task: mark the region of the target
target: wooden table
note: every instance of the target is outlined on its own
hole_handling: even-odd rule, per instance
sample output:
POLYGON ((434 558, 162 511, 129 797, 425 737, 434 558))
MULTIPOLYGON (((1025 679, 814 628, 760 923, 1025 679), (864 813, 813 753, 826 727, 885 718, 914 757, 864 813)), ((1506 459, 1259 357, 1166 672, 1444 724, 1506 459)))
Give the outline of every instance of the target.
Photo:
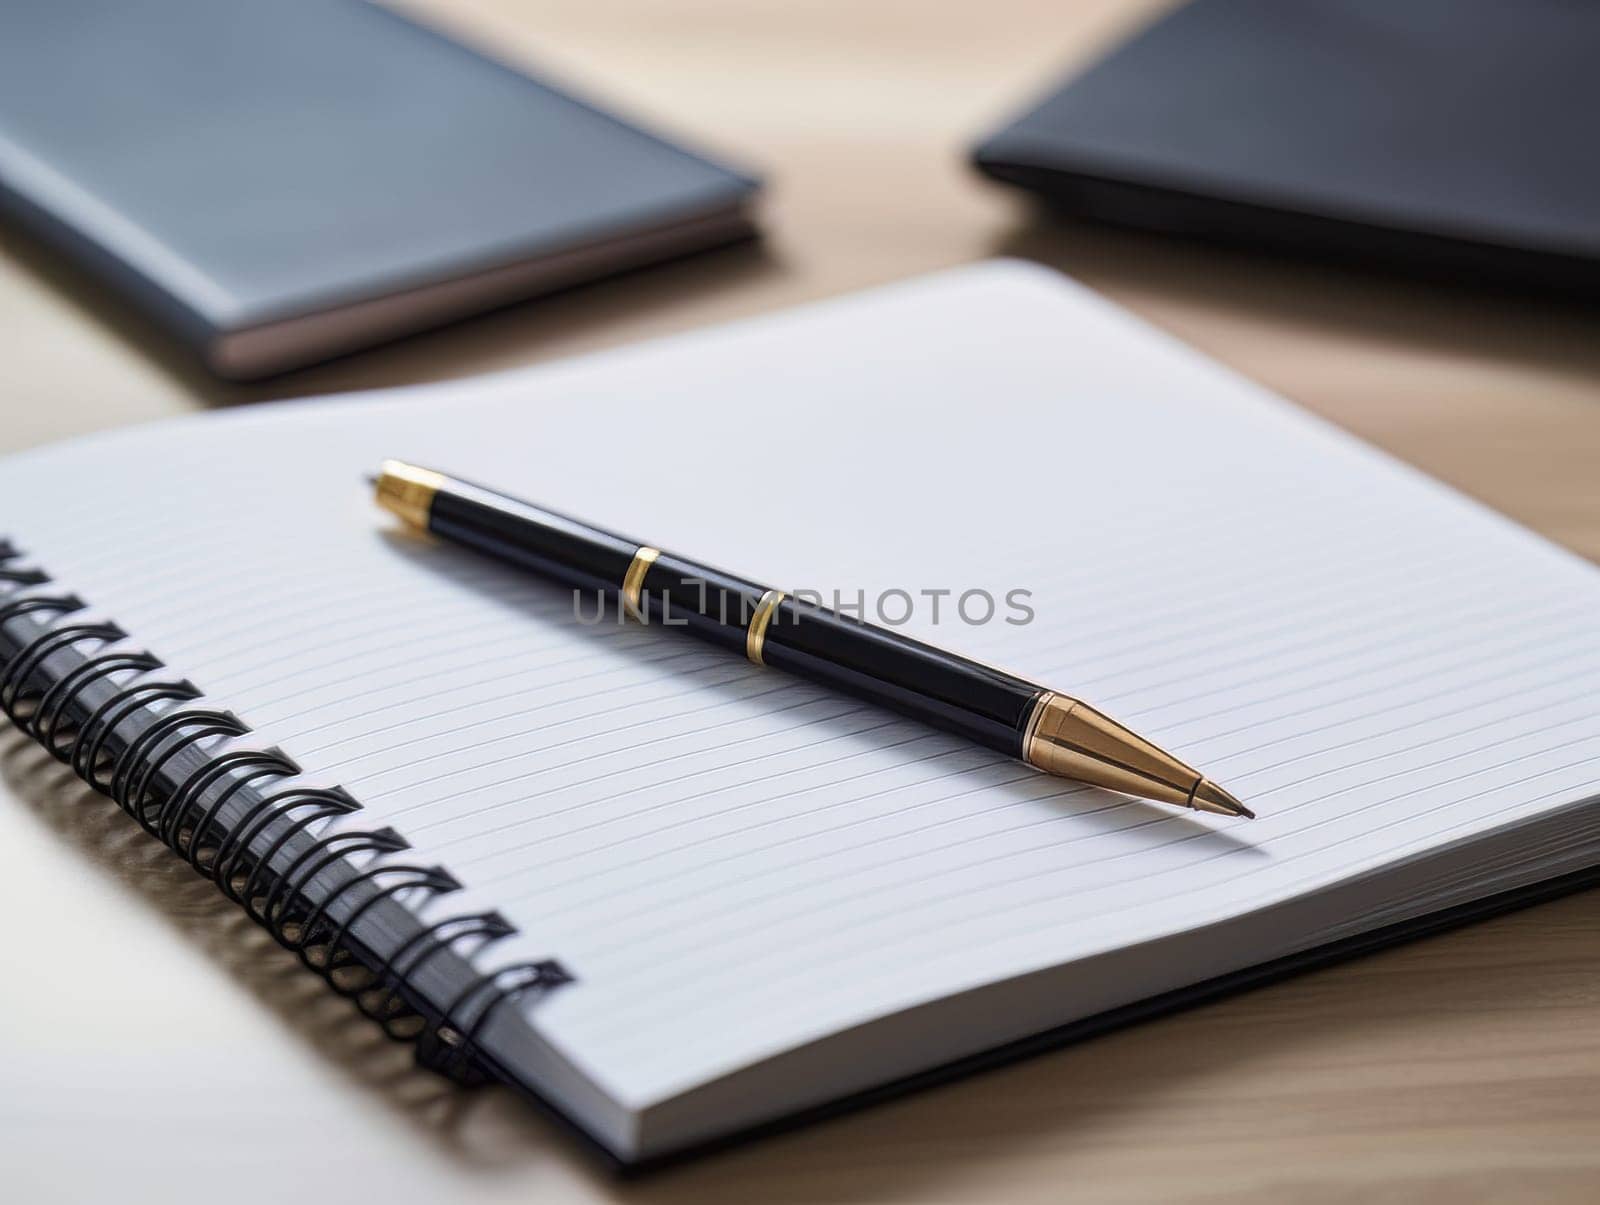
MULTIPOLYGON (((1583 895, 1280 985, 626 1186, 607 1181, 543 1122, 502 1095, 461 1096, 407 1067, 404 1052, 383 1045, 132 827, 0 733, 0 900, 11 934, 0 990, 0 1179, 12 1200, 322 1200, 516 1202, 983 1201, 1600 1200, 1600 892, 1583 895)), ((262 387, 222 387, 152 346, 140 324, 53 261, 8 238, 0 264, 0 349, 5 449, 204 406, 451 376, 543 360, 779 307, 998 253, 1059 266, 1238 369, 1587 556, 1600 557, 1600 324, 1594 311, 1434 287, 1040 221, 1023 202, 972 177, 961 147, 1066 64, 1087 55, 1159 5, 1108 0, 995 0, 963 5, 894 0, 676 0, 431 0, 414 6, 507 58, 528 60, 768 172, 767 242, 513 309, 262 387)))

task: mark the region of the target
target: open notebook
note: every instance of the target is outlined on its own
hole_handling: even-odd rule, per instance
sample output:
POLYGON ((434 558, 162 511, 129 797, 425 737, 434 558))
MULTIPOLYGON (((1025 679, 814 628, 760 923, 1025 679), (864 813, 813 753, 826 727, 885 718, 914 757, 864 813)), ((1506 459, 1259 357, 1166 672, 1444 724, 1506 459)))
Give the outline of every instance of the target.
POLYGON ((1118 1009, 1600 865, 1600 576, 1596 569, 1234 376, 1058 276, 996 262, 806 309, 513 375, 183 419, 14 456, 0 471, 0 526, 19 548, 5 602, 3 697, 27 727, 103 780, 160 835, 219 876, 345 989, 390 987, 438 1064, 501 1077, 553 1104, 623 1162, 644 1161, 1118 1009), (874 599, 887 590, 1028 591, 1033 622, 972 624, 920 605, 906 629, 1093 701, 1235 790, 1262 818, 1231 822, 1086 790, 657 628, 579 622, 570 594, 394 530, 361 481, 387 455, 438 466, 778 585, 874 599), (341 788, 362 810, 288 831, 296 812, 252 805, 295 787, 341 788), (114 710, 140 684, 181 677, 204 693, 114 710), (132 663, 91 682, 90 660, 147 649, 166 667, 132 663), (69 591, 86 604, 75 613, 16 604, 69 591))

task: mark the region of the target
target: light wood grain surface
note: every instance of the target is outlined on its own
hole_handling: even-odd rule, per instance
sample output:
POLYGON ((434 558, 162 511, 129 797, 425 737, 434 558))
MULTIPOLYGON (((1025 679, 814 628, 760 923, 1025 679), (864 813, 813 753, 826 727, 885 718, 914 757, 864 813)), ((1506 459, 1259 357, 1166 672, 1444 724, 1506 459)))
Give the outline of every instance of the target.
MULTIPOLYGON (((500 1093, 462 1095, 411 1069, 187 872, 14 735, 0 732, 0 901, 10 933, 0 975, 0 1178, 10 1200, 494 1202, 1007 1201, 1600 1200, 1600 893, 1585 894, 1214 1005, 629 1185, 611 1182, 543 1121, 500 1093)), ((768 242, 522 306, 258 388, 208 382, 70 271, 7 234, 0 257, 0 450, 205 407, 451 376, 533 362, 775 308, 994 254, 1024 255, 1060 267, 1238 369, 1587 556, 1600 555, 1600 313, 1552 303, 1442 288, 1048 222, 964 168, 962 146, 1067 66, 1161 6, 1114 0, 988 0, 980 5, 904 0, 673 0, 430 0, 410 6, 505 57, 535 64, 769 174, 768 242)))

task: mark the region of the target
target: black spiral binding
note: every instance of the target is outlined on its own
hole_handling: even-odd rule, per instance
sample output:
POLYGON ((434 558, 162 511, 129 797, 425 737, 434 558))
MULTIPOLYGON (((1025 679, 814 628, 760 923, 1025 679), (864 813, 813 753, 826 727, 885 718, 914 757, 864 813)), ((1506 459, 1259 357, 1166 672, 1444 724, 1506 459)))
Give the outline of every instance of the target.
POLYGON ((302 769, 281 750, 229 748, 209 754, 174 786, 163 788, 163 773, 184 753, 238 740, 252 731, 232 713, 202 706, 203 693, 189 681, 151 677, 165 665, 150 653, 120 647, 129 637, 117 623, 70 620, 87 607, 76 595, 38 593, 53 580, 37 568, 15 566, 21 554, 9 541, 0 540, 1 628, 27 615, 44 630, 0 660, 0 707, 13 723, 211 881, 275 939, 396 1040, 414 1042, 418 1062, 465 1084, 488 1078, 476 1040, 495 1009, 510 999, 546 993, 572 979, 554 960, 519 963, 474 978, 441 1008, 412 998, 407 983, 421 967, 448 951, 466 960, 518 931, 498 912, 459 915, 427 923, 382 957, 352 941, 359 920, 386 901, 410 902, 454 892, 462 886, 446 869, 399 860, 409 843, 390 827, 364 831, 340 825, 309 841, 317 823, 361 810, 345 789, 291 785, 302 769), (67 651, 84 658, 71 669, 48 681, 46 662, 67 651), (96 683, 116 688, 81 719, 78 704, 96 683), (257 796, 243 816, 225 827, 220 819, 231 802, 257 796), (124 737, 120 727, 136 714, 147 721, 136 735, 124 737), (313 891, 337 866, 345 871, 338 885, 313 891), (335 907, 348 897, 352 905, 338 918, 335 907), (305 846, 284 863, 292 842, 305 846), (271 831, 271 844, 255 848, 271 831))

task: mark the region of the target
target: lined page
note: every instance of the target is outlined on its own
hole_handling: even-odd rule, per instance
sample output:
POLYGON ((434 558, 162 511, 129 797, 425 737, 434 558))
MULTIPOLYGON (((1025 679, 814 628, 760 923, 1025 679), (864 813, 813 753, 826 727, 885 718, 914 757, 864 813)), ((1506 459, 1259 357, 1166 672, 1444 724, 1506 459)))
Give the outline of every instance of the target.
MULTIPOLYGON (((519 954, 558 956, 579 981, 537 1007, 537 1028, 620 1100, 641 1106, 820 1036, 952 993, 1262 908, 1493 828, 1586 801, 1600 788, 1600 646, 1595 569, 1216 367, 1051 273, 995 263, 793 313, 511 376, 199 418, 98 437, 7 461, 0 477, 0 529, 326 783, 338 782, 519 924, 519 954), (1258 810, 1255 823, 1201 817, 1080 787, 654 627, 582 623, 569 593, 395 531, 360 481, 386 455, 457 472, 780 587, 871 599, 901 589, 919 603, 905 630, 1081 696, 1202 768, 1258 810), (954 602, 975 589, 998 600, 993 622, 964 623, 954 602), (1007 623, 1010 592, 1025 591, 1032 622, 1007 623), (922 591, 946 591, 937 623, 922 591)), ((1284 949, 1238 951, 1243 966, 1314 939, 1285 934, 1284 949)))

